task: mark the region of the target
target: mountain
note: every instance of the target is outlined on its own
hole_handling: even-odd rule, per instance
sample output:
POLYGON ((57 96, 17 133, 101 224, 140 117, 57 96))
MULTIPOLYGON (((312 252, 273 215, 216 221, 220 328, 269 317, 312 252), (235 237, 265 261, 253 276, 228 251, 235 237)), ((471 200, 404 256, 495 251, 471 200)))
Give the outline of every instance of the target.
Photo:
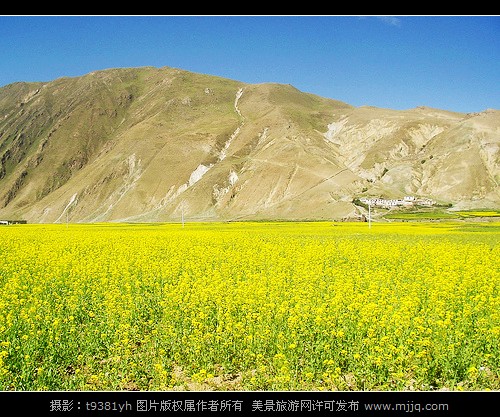
POLYGON ((500 200, 500 110, 488 110, 475 114, 464 114, 423 107, 401 111, 364 106, 360 107, 300 91, 292 86, 272 83, 253 84, 166 67, 142 67, 96 71, 80 77, 65 77, 50 82, 14 83, 0 88, 0 218, 21 218, 33 223, 63 222, 148 221, 213 220, 282 219, 296 220, 335 219, 353 215, 362 209, 352 203, 354 199, 364 197, 400 198, 409 195, 432 199, 439 203, 461 208, 498 208, 500 200))

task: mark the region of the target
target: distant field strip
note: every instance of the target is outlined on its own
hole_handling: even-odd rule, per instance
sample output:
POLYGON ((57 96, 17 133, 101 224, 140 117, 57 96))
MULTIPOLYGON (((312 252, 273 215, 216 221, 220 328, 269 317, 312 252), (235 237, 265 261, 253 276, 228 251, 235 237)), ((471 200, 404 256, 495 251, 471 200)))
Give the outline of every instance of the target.
POLYGON ((403 212, 389 213, 383 217, 389 219, 412 220, 427 220, 456 219, 479 218, 477 217, 491 218, 498 217, 500 220, 500 211, 492 210, 486 211, 455 211, 457 212, 441 211, 403 212))
POLYGON ((492 210, 490 211, 460 211, 456 213, 460 215, 460 216, 467 217, 500 217, 500 211, 492 210))
POLYGON ((372 224, 370 229, 366 223, 219 223, 163 224, 23 225, 0 226, 0 390, 435 390, 500 390, 500 222, 439 222, 372 224))

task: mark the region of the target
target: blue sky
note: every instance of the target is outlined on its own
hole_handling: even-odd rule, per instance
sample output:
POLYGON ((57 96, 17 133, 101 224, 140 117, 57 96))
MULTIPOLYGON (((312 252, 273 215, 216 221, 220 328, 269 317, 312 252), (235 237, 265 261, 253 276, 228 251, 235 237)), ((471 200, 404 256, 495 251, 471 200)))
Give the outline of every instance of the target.
POLYGON ((464 112, 478 112, 489 108, 500 109, 500 16, 329 16, 319 15, 265 16, 211 15, 189 16, 38 16, 2 15, 0 19, 0 87, 18 81, 50 81, 65 76, 79 76, 97 70, 120 67, 165 66, 252 83, 274 82, 292 85, 302 91, 343 101, 354 106, 367 105, 402 110, 424 105, 445 110, 464 112))

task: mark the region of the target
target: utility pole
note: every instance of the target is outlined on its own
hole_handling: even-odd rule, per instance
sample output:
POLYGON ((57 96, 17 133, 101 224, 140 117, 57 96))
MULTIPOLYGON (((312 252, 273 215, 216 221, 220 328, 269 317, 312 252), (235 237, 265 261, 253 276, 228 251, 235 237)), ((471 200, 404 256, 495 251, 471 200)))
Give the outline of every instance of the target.
POLYGON ((368 219, 369 229, 371 229, 371 205, 369 202, 368 207, 368 219))

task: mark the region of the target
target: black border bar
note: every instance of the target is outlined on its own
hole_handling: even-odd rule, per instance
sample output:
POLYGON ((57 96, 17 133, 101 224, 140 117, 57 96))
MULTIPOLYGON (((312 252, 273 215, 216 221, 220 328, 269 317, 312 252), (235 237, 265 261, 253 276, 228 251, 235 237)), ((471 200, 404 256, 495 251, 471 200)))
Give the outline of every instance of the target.
POLYGON ((148 417, 171 415, 230 415, 241 416, 245 415, 314 416, 406 416, 410 415, 433 416, 447 416, 488 415, 500 405, 500 391, 417 391, 392 392, 382 391, 313 391, 166 391, 37 391, 33 392, 11 391, 1 391, 0 396, 0 414, 7 416, 27 413, 34 416, 110 416, 115 415, 148 417))

